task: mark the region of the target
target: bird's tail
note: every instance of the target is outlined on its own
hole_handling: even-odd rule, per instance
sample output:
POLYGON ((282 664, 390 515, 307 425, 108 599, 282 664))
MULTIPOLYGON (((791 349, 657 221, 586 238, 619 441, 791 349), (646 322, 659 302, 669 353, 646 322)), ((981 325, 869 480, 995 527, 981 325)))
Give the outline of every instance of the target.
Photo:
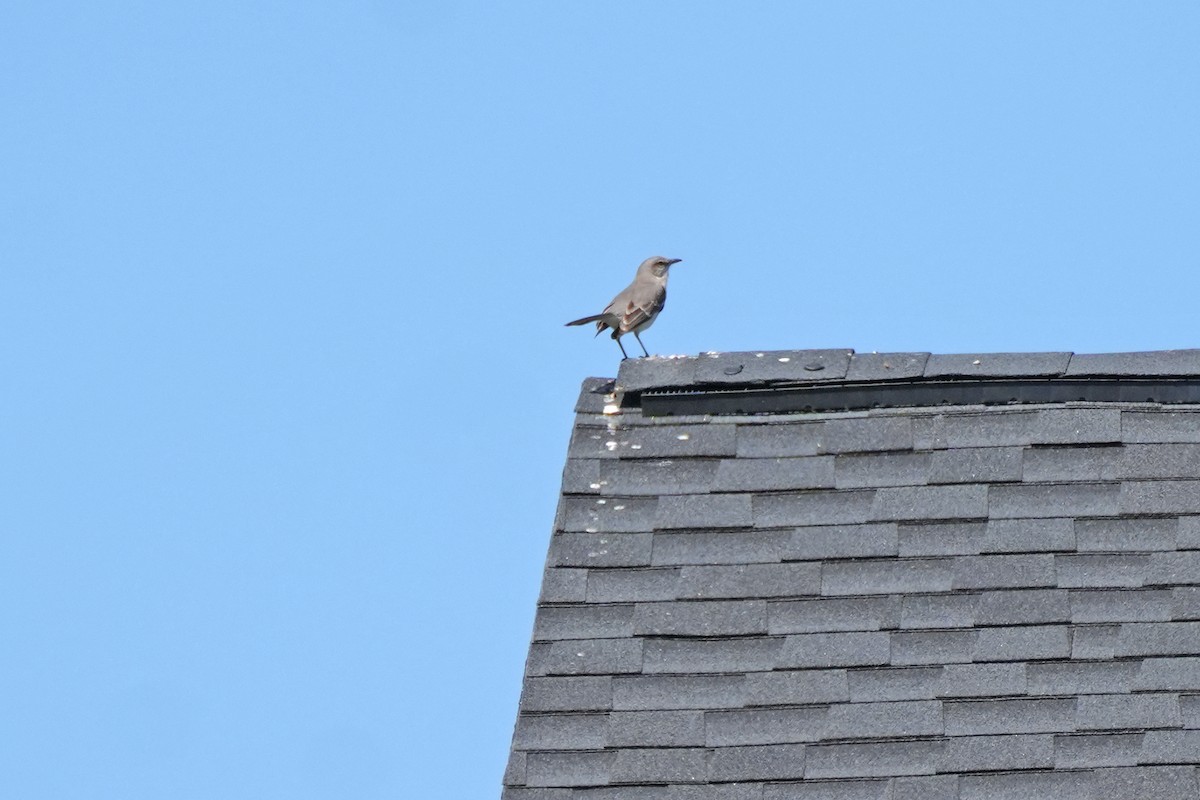
POLYGON ((601 320, 604 315, 602 314, 598 314, 582 318, 566 323, 565 326, 577 326, 601 320))

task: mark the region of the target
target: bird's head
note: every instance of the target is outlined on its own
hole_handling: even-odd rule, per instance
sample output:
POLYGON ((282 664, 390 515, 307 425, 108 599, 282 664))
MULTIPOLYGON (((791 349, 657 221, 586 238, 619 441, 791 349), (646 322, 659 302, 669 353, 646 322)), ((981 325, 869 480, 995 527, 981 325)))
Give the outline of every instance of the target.
POLYGON ((639 272, 649 272, 658 277, 662 277, 667 274, 670 266, 681 261, 681 259, 654 256, 645 260, 639 267, 639 272))

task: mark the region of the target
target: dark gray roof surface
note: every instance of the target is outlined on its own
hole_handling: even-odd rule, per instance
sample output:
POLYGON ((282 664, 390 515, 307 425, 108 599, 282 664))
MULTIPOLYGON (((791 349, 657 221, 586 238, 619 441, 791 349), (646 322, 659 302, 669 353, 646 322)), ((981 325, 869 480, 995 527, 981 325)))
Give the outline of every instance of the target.
POLYGON ((826 350, 626 361, 617 381, 585 381, 570 444, 504 790, 504 800, 697 800, 1079 798, 1196 798, 1200 743, 1200 405, 1136 403, 927 407, 753 416, 647 417, 613 391, 724 383, 720 375, 753 383, 835 380, 882 381, 937 376, 1200 376, 1197 351, 1086 356, 1066 354, 935 356, 826 350))

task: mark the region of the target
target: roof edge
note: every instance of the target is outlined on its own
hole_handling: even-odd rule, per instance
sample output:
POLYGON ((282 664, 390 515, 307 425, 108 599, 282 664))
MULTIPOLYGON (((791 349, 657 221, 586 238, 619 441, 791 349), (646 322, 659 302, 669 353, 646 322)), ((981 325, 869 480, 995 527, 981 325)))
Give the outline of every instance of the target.
POLYGON ((653 356, 622 361, 614 389, 617 393, 635 394, 658 389, 755 388, 833 383, 880 384, 928 380, 951 381, 966 379, 1130 378, 1200 378, 1200 349, 1093 354, 1076 354, 1071 352, 934 354, 909 352, 860 354, 851 349, 711 352, 690 356, 653 356))

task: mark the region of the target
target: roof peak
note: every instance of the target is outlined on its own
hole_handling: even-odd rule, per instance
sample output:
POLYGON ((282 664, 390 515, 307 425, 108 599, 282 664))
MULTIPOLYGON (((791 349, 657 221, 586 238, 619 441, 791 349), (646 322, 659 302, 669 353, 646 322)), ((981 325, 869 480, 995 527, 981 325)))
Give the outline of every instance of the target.
POLYGON ((623 361, 614 387, 623 408, 640 405, 645 413, 750 413, 925 405, 1087 401, 1200 403, 1200 349, 1094 354, 1064 352, 935 354, 914 352, 860 354, 851 349, 708 352, 693 356, 654 356, 623 361))

